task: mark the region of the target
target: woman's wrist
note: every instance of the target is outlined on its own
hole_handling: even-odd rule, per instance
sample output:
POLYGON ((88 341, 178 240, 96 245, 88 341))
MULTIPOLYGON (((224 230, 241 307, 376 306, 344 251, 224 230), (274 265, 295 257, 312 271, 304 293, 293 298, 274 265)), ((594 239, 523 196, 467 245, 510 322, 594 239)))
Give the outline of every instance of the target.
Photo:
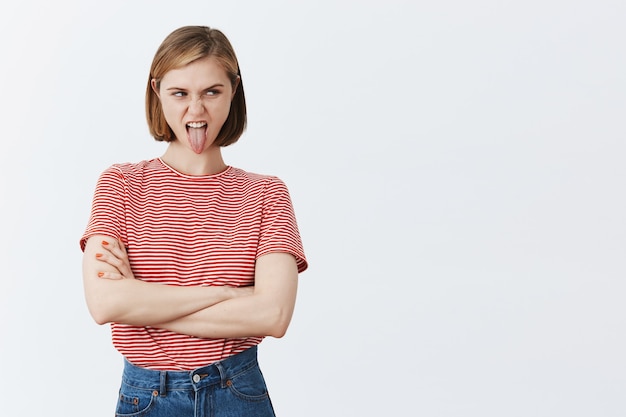
POLYGON ((207 297, 214 300, 214 304, 231 299, 236 297, 236 290, 234 287, 224 286, 219 286, 203 285, 203 288, 205 288, 205 293, 207 297))

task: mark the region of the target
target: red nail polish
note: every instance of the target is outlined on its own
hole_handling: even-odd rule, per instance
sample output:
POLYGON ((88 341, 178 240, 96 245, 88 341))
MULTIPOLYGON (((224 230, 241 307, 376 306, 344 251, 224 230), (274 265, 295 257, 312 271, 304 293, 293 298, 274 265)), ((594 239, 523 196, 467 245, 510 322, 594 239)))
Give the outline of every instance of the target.
POLYGON ((102 242, 103 247, 104 246, 110 245, 109 244, 109 242, 104 240, 102 242))
POLYGON ((97 258, 101 258, 103 255, 100 253, 96 253, 95 257, 97 258))
POLYGON ((102 272, 98 272, 98 277, 103 277, 104 275, 104 273, 102 272))

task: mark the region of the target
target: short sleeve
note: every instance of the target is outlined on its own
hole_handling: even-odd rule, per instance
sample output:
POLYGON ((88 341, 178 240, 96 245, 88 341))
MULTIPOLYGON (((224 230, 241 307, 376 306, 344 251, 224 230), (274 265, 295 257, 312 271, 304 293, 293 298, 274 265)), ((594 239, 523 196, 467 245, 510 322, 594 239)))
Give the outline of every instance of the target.
POLYGON ((257 251, 257 258, 263 255, 274 252, 284 252, 292 254, 296 259, 299 273, 307 269, 308 265, 304 252, 300 234, 298 228, 294 211, 290 196, 287 188, 283 181, 275 177, 270 177, 265 190, 263 205, 260 239, 257 251))
POLYGON ((122 174, 120 170, 114 167, 110 167, 101 174, 98 180, 94 194, 89 222, 83 235, 80 240, 80 244, 81 250, 84 250, 87 239, 92 236, 98 234, 110 236, 116 239, 121 239, 125 235, 124 231, 124 208, 125 182, 122 174))

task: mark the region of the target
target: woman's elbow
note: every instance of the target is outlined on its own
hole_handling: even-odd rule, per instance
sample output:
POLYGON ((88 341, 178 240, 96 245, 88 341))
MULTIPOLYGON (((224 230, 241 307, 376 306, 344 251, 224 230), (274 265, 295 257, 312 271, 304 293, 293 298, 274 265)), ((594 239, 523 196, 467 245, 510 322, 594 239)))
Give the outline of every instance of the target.
POLYGON ((92 317, 96 323, 96 324, 101 325, 102 325, 112 322, 104 316, 100 316, 92 314, 92 317))
POLYGON ((268 335, 275 338, 282 338, 286 333, 290 323, 292 315, 292 310, 288 309, 278 308, 275 314, 268 329, 268 335))
POLYGON ((277 327, 273 329, 272 329, 270 334, 268 335, 275 338, 281 338, 285 335, 287 331, 287 327, 277 327))
POLYGON ((100 304, 102 303, 87 302, 88 309, 93 320, 99 325, 103 325, 112 322, 111 313, 106 307, 100 304))
POLYGON ((119 307, 115 297, 109 297, 104 293, 97 294, 92 291, 86 293, 85 299, 89 313, 95 322, 100 325, 118 321, 116 315, 119 310, 119 307))

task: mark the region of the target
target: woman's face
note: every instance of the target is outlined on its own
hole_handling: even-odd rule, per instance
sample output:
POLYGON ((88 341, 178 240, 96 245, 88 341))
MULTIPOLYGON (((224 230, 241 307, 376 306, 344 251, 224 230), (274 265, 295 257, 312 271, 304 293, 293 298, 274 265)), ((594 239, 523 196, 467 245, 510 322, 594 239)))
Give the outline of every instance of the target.
POLYGON ((156 81, 152 79, 152 87, 160 99, 165 118, 179 142, 197 154, 200 154, 211 148, 221 128, 229 115, 231 102, 234 95, 234 91, 229 78, 220 63, 214 57, 208 57, 193 62, 183 67, 171 70, 162 77, 158 90, 156 81))

